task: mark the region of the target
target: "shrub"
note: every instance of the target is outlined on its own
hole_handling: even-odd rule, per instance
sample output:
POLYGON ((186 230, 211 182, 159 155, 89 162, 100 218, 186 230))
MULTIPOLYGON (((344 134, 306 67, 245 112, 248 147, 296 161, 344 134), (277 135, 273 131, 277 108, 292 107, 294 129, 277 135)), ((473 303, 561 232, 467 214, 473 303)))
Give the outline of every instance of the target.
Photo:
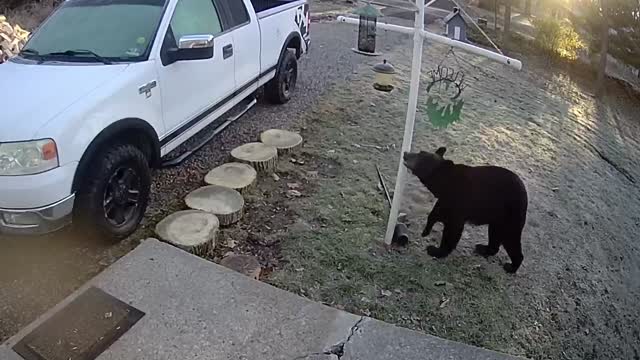
POLYGON ((572 24, 567 20, 558 20, 554 18, 548 17, 547 18, 535 19, 533 22, 535 29, 535 40, 536 46, 545 52, 551 57, 555 57, 564 58, 572 60, 576 59, 580 49, 585 47, 579 35, 575 30, 572 24))

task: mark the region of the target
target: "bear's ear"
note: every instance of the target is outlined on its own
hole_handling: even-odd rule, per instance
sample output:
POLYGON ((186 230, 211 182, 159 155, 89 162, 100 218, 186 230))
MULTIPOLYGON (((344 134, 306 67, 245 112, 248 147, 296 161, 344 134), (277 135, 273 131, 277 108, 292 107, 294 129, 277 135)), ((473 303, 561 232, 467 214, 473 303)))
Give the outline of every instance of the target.
POLYGON ((435 153, 442 157, 443 157, 446 152, 446 147, 441 147, 437 149, 435 153))

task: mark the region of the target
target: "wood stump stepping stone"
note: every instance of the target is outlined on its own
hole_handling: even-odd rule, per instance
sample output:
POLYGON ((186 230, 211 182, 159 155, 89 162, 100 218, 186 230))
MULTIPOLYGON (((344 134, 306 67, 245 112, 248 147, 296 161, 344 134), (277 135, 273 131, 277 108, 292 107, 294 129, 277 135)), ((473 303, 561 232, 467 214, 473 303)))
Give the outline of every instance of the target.
POLYGON ((258 260, 253 256, 248 255, 230 254, 221 260, 220 265, 221 265, 237 272, 241 273, 254 279, 258 280, 261 272, 261 266, 258 260))
POLYGON ((158 223, 155 229, 156 234, 163 240, 175 246, 198 256, 205 257, 212 255, 216 244, 216 237, 220 224, 218 218, 213 214, 197 210, 184 210, 171 214, 158 223))
POLYGON ((242 217, 244 205, 244 200, 241 194, 237 191, 223 186, 213 185, 208 185, 195 190, 188 194, 185 200, 187 206, 193 209, 199 210, 214 214, 218 217, 221 226, 229 225, 239 221, 242 217))
POLYGON ((285 130, 275 129, 271 129, 264 132, 260 135, 260 141, 265 144, 276 148, 279 154, 286 154, 294 151, 299 148, 302 144, 303 140, 302 136, 297 133, 285 130))
POLYGON ((257 178, 257 171, 251 166, 244 163, 231 162, 217 167, 210 171, 205 177, 205 183, 212 185, 224 186, 238 191, 242 193, 254 186, 257 178))
POLYGON ((270 173, 275 170, 277 162, 277 150, 275 147, 264 144, 260 142, 255 142, 242 145, 232 150, 231 155, 236 161, 249 164, 261 173, 270 173))

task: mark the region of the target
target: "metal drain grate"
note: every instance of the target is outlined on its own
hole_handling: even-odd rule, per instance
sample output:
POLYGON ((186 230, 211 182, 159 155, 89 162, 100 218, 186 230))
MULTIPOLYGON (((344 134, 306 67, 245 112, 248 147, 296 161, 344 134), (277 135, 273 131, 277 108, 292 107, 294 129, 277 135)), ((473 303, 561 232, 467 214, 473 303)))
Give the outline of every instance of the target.
POLYGON ((142 311, 134 308, 116 298, 97 288, 91 287, 66 306, 27 335, 13 347, 14 351, 26 360, 93 360, 101 354, 145 315, 142 311))

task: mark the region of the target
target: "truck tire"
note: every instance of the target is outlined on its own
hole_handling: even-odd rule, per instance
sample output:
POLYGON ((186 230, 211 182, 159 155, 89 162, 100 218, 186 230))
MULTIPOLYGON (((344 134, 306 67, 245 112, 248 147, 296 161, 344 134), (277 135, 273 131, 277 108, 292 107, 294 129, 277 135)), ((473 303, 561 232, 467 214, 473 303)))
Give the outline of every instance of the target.
POLYGON ((140 149, 130 144, 116 144, 105 148, 92 158, 93 163, 83 176, 85 180, 80 188, 75 208, 76 216, 83 230, 96 237, 120 240, 132 234, 136 229, 143 217, 149 200, 151 177, 148 160, 140 149))
POLYGON ((288 102, 291 98, 296 85, 297 77, 297 60, 292 51, 286 50, 278 66, 275 77, 266 85, 265 94, 269 101, 276 104, 283 104, 288 102))

